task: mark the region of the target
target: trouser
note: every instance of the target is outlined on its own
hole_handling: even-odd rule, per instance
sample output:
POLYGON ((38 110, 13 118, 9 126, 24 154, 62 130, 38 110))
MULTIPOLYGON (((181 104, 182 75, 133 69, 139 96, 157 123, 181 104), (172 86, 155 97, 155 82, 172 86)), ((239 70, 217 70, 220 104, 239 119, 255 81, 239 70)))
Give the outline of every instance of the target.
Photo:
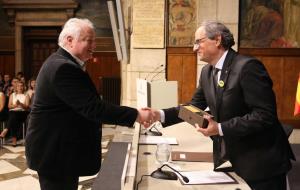
POLYGON ((9 111, 9 116, 7 126, 8 129, 11 130, 11 135, 14 137, 19 137, 19 132, 22 127, 22 123, 25 122, 27 117, 28 113, 27 111, 9 111))
POLYGON ((247 182, 249 186, 250 186, 252 190, 286 190, 287 185, 286 182, 286 174, 283 174, 279 175, 272 177, 268 179, 257 181, 253 181, 247 182))
POLYGON ((78 183, 79 177, 77 176, 63 176, 55 175, 41 174, 39 171, 38 173, 39 177, 39 181, 41 189, 42 190, 77 190, 78 188, 78 183))

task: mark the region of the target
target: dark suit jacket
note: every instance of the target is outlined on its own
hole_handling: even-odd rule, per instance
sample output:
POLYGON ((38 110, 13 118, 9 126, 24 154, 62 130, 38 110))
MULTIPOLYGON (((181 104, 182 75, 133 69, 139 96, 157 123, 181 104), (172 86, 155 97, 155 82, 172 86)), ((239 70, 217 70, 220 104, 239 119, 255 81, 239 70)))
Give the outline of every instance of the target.
POLYGON ((83 71, 78 63, 73 58, 70 54, 60 47, 57 52, 53 54, 46 60, 41 69, 37 78, 37 83, 33 105, 30 116, 26 138, 26 157, 29 168, 45 174, 66 175, 80 176, 81 175, 92 175, 98 172, 101 164, 101 123, 114 124, 129 126, 133 125, 137 116, 137 110, 135 109, 123 106, 116 106, 105 102, 100 99, 94 86, 88 74, 83 71))
MULTIPOLYGON (((227 157, 230 161, 236 173, 248 181, 264 179, 286 172, 291 168, 290 160, 293 156, 289 143, 277 116, 276 107, 276 99, 272 87, 272 82, 263 64, 253 57, 248 57, 237 54, 234 50, 230 49, 225 59, 220 78, 224 83, 223 87, 218 86, 216 93, 213 85, 212 66, 208 64, 202 69, 198 87, 190 103, 204 110, 208 106, 215 120, 220 123, 223 131, 227 157)), ((164 109, 166 120, 165 125, 171 125, 182 121, 177 117, 179 108, 164 109)))

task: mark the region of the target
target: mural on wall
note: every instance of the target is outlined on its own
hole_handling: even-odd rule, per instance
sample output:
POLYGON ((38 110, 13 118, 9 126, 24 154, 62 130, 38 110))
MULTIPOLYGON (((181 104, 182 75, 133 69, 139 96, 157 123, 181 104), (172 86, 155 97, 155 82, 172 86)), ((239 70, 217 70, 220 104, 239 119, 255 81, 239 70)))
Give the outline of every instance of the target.
POLYGON ((108 9, 106 0, 77 0, 75 1, 79 3, 79 9, 76 11, 75 16, 81 18, 88 18, 94 24, 96 31, 97 36, 106 37, 111 37, 112 35, 112 31, 110 22, 108 9))
POLYGON ((243 48, 300 48, 300 0, 240 0, 240 47, 243 48))
POLYGON ((169 34, 168 45, 171 46, 184 47, 193 46, 194 40, 194 33, 196 29, 196 1, 194 0, 169 0, 169 34))

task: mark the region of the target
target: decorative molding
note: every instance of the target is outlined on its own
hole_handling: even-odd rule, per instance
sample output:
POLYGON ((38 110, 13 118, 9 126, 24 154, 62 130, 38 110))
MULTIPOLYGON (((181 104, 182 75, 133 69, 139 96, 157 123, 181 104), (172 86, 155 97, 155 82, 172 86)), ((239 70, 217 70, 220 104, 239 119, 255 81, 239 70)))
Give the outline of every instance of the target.
MULTIPOLYGON (((33 12, 36 14, 46 12, 53 12, 53 10, 56 15, 59 11, 60 14, 66 15, 66 19, 73 17, 74 13, 74 10, 78 7, 78 3, 72 0, 63 0, 65 1, 57 0, 46 0, 42 1, 30 0, 3 0, 2 6, 8 16, 8 22, 12 25, 14 25, 16 21, 17 16, 19 13, 24 14, 29 14, 33 12)), ((42 18, 47 20, 47 16, 46 18, 42 18)))

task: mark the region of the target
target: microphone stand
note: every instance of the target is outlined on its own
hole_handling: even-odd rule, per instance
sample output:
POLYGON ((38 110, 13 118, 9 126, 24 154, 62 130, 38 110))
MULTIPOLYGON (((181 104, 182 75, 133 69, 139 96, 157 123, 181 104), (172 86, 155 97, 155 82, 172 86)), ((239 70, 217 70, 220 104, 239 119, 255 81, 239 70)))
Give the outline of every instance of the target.
POLYGON ((162 136, 162 133, 156 128, 156 124, 155 122, 152 126, 151 128, 150 126, 150 129, 145 131, 144 135, 157 136, 162 136), (153 131, 153 127, 154 129, 157 131, 153 131))
POLYGON ((189 179, 185 176, 184 176, 181 174, 176 170, 170 166, 166 164, 164 164, 156 170, 152 172, 150 176, 154 178, 170 180, 177 180, 178 178, 178 177, 175 173, 179 174, 182 178, 184 182, 188 183, 189 181, 189 179), (175 172, 169 171, 164 171, 161 169, 165 166, 167 166, 169 168, 175 172))

